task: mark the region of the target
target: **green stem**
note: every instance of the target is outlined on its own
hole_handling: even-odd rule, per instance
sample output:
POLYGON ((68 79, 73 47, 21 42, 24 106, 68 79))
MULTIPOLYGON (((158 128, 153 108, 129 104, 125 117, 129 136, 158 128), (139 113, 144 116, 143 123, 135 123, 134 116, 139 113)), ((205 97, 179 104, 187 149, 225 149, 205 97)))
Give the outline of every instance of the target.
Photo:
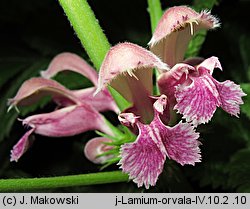
MULTIPOLYGON (((110 45, 94 14, 87 1, 88 0, 59 0, 59 1, 76 33, 87 53, 90 58, 98 71, 99 70, 104 59, 106 54, 110 48, 110 45)), ((128 107, 127 101, 115 92, 110 90, 110 92, 115 101, 118 105, 118 107, 122 110, 128 107)))
POLYGON ((96 18, 87 1, 88 0, 59 0, 60 3, 72 26, 90 58, 95 66, 98 71, 106 54, 110 47, 110 45, 99 24, 96 18))
MULTIPOLYGON (((152 34, 153 34, 161 17, 163 13, 161 6, 161 4, 160 0, 148 0, 148 9, 150 17, 151 27, 152 34)), ((154 92, 154 94, 158 95, 159 93, 160 95, 159 87, 158 89, 157 83, 154 92)), ((156 69, 155 71, 156 79, 159 75, 159 73, 156 69)))
POLYGON ((114 171, 112 172, 103 172, 88 174, 75 175, 56 177, 34 178, 12 179, 4 179, 0 180, 0 192, 18 192, 25 191, 23 192, 46 189, 67 187, 92 185, 110 183, 123 182, 127 182, 128 180, 128 176, 120 171, 114 171))
POLYGON ((151 27, 151 29, 152 33, 153 33, 161 17, 163 12, 162 11, 160 0, 148 0, 148 9, 150 17, 151 27))

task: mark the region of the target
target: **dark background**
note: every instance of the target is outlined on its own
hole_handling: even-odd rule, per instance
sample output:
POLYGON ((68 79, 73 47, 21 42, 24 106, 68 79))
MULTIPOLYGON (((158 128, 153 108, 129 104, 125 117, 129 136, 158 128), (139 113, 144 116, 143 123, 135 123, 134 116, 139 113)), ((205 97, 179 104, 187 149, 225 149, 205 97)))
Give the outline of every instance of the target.
MULTIPOLYGON (((83 155, 83 149, 85 142, 96 134, 89 132, 74 137, 62 138, 49 138, 36 135, 36 140, 32 148, 16 163, 9 163, 9 154, 12 147, 26 131, 16 119, 17 115, 14 110, 6 115, 6 107, 7 99, 13 97, 23 81, 33 76, 37 76, 40 70, 44 70, 52 58, 58 53, 67 51, 77 53, 90 62, 58 2, 53 0, 45 0, 41 1, 27 0, 20 1, 12 0, 0 0, 0 7, 0 124, 0 178, 36 177, 98 172, 100 167, 89 162, 83 155)), ((190 166, 182 167, 171 161, 166 162, 165 169, 158 182, 157 186, 146 191, 153 192, 250 192, 250 166, 248 162, 250 158, 249 145, 249 119, 242 113, 240 119, 233 118, 222 111, 218 109, 212 122, 205 126, 199 126, 201 134, 203 162, 194 167, 190 166)), ((233 79, 236 83, 249 83, 250 77, 250 26, 249 21, 250 1, 244 0, 220 0, 212 11, 222 22, 221 28, 209 32, 200 53, 202 57, 218 56, 225 72, 215 72, 215 77, 219 80, 233 79)), ((146 0, 128 0, 124 1, 110 0, 88 0, 111 44, 127 41, 136 43, 145 47, 152 36, 146 0)), ((120 183, 104 185, 50 190, 44 191, 61 192, 135 192, 139 191, 133 183, 120 183)), ((54 106, 46 103, 46 105, 40 104, 23 112, 20 118, 31 114, 53 110, 54 106)), ((190 5, 193 1, 177 1, 161 0, 163 9, 171 6, 184 4, 190 5)), ((89 85, 89 83, 81 84, 78 78, 73 77, 71 81, 62 79, 70 88, 89 85)), ((114 165, 104 170, 113 170, 119 168, 114 165)))

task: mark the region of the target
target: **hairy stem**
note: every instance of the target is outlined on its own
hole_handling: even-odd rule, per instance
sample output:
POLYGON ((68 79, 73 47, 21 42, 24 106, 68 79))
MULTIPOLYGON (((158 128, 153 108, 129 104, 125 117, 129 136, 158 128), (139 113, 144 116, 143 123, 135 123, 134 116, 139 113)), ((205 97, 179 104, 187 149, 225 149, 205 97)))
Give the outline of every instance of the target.
MULTIPOLYGON (((160 0, 148 0, 148 10, 150 17, 151 28, 152 34, 153 34, 161 17, 163 13, 161 6, 161 4, 160 0)), ((157 83, 154 90, 154 94, 158 95, 159 93, 160 95, 159 89, 157 85, 157 83)), ((156 70, 154 70, 154 71, 156 78, 159 76, 159 72, 156 70)))
MULTIPOLYGON (((87 53, 90 58, 98 71, 99 70, 104 59, 106 54, 110 48, 110 45, 94 14, 87 1, 88 0, 59 0, 59 1, 76 33, 87 53)), ((128 107, 128 104, 126 100, 117 94, 110 90, 112 96, 120 109, 122 110, 128 107)))
POLYGON ((11 179, 4 179, 0 180, 0 192, 18 192, 25 191, 25 192, 45 189, 58 188, 66 187, 81 186, 93 185, 109 183, 124 182, 128 181, 128 176, 120 171, 114 171, 112 172, 102 172, 89 174, 73 175, 56 177, 34 178, 11 179))
POLYGON ((161 17, 163 12, 162 11, 160 0, 148 0, 148 9, 150 17, 151 27, 151 29, 152 33, 153 33, 161 17))
POLYGON ((88 0, 59 0, 60 3, 71 24, 87 53, 90 58, 95 66, 97 70, 99 70, 102 62, 106 54, 110 47, 110 45, 94 14, 87 1, 88 0))

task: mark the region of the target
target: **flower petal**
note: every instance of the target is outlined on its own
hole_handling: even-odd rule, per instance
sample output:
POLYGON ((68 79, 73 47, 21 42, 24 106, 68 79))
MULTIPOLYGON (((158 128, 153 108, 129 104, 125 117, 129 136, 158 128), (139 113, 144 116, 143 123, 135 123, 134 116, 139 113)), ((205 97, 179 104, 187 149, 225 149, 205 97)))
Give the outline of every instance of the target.
POLYGON ((93 95, 96 90, 96 89, 94 86, 93 88, 89 88, 73 92, 79 100, 93 107, 98 111, 113 111, 117 113, 120 111, 113 99, 112 97, 106 88, 101 91, 98 95, 94 96, 93 95))
POLYGON ((48 113, 40 114, 28 117, 23 120, 23 124, 30 126, 35 128, 35 133, 46 136, 55 137, 71 136, 92 130, 98 130, 110 135, 113 135, 112 131, 105 122, 104 118, 94 109, 90 106, 86 104, 82 104, 80 105, 70 106, 48 113))
POLYGON ((189 72, 190 71, 195 71, 195 68, 187 64, 177 64, 169 71, 161 74, 157 82, 158 82, 158 84, 161 94, 165 94, 168 98, 169 104, 171 109, 175 104, 176 103, 175 96, 176 86, 178 86, 180 84, 186 83, 189 81, 190 83, 190 79, 188 78, 189 72))
POLYGON ((199 147, 200 143, 197 139, 199 138, 199 133, 196 133, 193 126, 188 123, 183 123, 181 122, 173 127, 171 127, 164 125, 160 117, 162 114, 164 109, 167 105, 166 95, 161 95, 158 99, 154 104, 155 113, 155 117, 150 126, 154 127, 154 129, 158 128, 159 130, 158 136, 161 136, 162 141, 165 147, 169 158, 174 160, 182 165, 189 164, 193 165, 197 162, 200 162, 200 151, 199 147))
POLYGON ((218 69, 222 70, 222 67, 220 62, 218 58, 214 56, 213 56, 209 58, 204 60, 204 61, 197 66, 197 68, 198 70, 202 68, 205 68, 210 74, 211 75, 213 74, 213 70, 216 68, 220 68, 218 69))
MULTIPOLYGON (((125 74, 130 76, 127 77, 133 77, 141 81, 145 88, 148 92, 152 92, 152 69, 157 68, 162 70, 166 70, 168 69, 167 65, 162 62, 159 58, 149 51, 135 44, 125 42, 118 44, 110 49, 105 58, 102 64, 99 75, 98 86, 97 93, 118 76, 121 77, 121 76, 125 77, 124 73, 125 74), (137 69, 144 69, 137 73, 137 69)), ((124 88, 127 83, 123 83, 120 85, 124 88)), ((128 100, 132 102, 130 98, 123 95, 128 100)), ((124 92, 121 90, 119 89, 118 92, 124 92)))
POLYGON ((47 95, 58 96, 63 97, 68 99, 73 102, 72 103, 76 104, 80 104, 80 102, 76 96, 72 94, 70 90, 67 89, 63 86, 57 82, 52 80, 41 78, 31 78, 23 83, 16 95, 16 96, 8 101, 10 108, 17 105, 27 105, 31 104, 41 98, 42 96, 47 95))
POLYGON ((163 113, 165 107, 167 107, 167 99, 165 95, 161 95, 154 104, 155 116, 153 121, 148 125, 142 124, 135 115, 133 120, 131 113, 123 113, 122 118, 126 123, 136 124, 139 130, 139 135, 135 142, 122 145, 121 150, 121 159, 119 163, 123 171, 124 172, 129 174, 129 176, 139 187, 143 185, 147 188, 151 185, 155 185, 158 178, 163 169, 164 163, 167 155, 171 159, 175 160, 182 165, 186 164, 190 164, 194 165, 195 162, 200 162, 200 155, 199 142, 197 141, 199 134, 195 132, 194 127, 190 124, 180 123, 173 127, 169 127, 163 124, 159 116, 163 113))
POLYGON ((137 45, 130 43, 121 43, 111 48, 107 54, 102 64, 100 71, 98 83, 98 88, 96 93, 102 89, 108 84, 109 84, 128 101, 131 102, 136 110, 136 114, 140 114, 142 122, 149 123, 153 118, 153 113, 152 102, 149 97, 152 93, 153 88, 152 73, 153 68, 157 68, 162 70, 166 70, 167 68, 166 64, 162 63, 159 58, 149 51, 137 45))
POLYGON ((172 67, 177 63, 183 60, 185 51, 186 51, 189 42, 194 34, 201 29, 210 29, 218 27, 220 25, 218 20, 207 11, 202 11, 200 14, 190 8, 185 6, 177 6, 168 9, 163 15, 159 22, 157 27, 154 33, 152 38, 149 43, 152 52, 153 52, 158 56, 162 58, 162 60, 172 67))
MULTIPOLYGON (((58 73, 62 71, 68 70, 73 71, 79 73, 87 78, 92 81, 92 82, 96 87, 98 78, 97 72, 84 60, 76 54, 65 52, 67 53, 62 53, 56 56, 51 62, 47 70, 41 72, 42 77, 46 78, 50 78, 54 76, 58 73)), ((85 90, 74 91, 75 95, 82 101, 85 103, 92 105, 99 111, 114 110, 112 111, 119 112, 118 108, 107 89, 105 89, 97 96, 93 98, 93 93, 95 92, 96 88, 89 88, 85 90), (102 103, 102 105, 99 104, 102 103)), ((57 97, 58 103, 64 106, 73 103, 70 101, 63 97, 57 97)))
POLYGON ((189 164, 193 165, 197 162, 200 162, 201 157, 200 152, 199 146, 201 143, 197 140, 199 137, 199 133, 195 132, 194 127, 187 123, 183 123, 181 122, 179 123, 173 127, 169 127, 165 126, 165 132, 163 135, 163 142, 167 150, 168 156, 170 159, 174 160, 182 165, 189 164))
POLYGON ((96 164, 102 164, 107 160, 113 157, 113 155, 110 155, 98 156, 112 149, 113 147, 106 144, 104 143, 108 143, 112 142, 112 140, 104 137, 97 137, 88 141, 84 149, 84 153, 87 158, 87 159, 96 164))
MULTIPOLYGON (((99 112, 109 111, 113 111, 117 113, 119 112, 119 108, 117 106, 112 97, 106 88, 99 93, 98 95, 94 96, 93 95, 96 90, 96 87, 89 87, 89 88, 78 90, 73 90, 71 91, 78 99, 80 101, 91 106, 99 112)), ((62 106, 68 106, 73 104, 72 101, 69 100, 64 97, 57 97, 53 99, 62 106)))
POLYGON ((32 144, 33 143, 33 139, 30 138, 30 135, 34 132, 34 128, 31 129, 24 134, 24 135, 13 148, 11 151, 11 156, 10 161, 16 161, 16 163, 19 159, 27 150, 32 144))
POLYGON ((98 77, 97 72, 83 59, 79 56, 75 54, 67 52, 59 54, 58 54, 51 62, 47 70, 41 72, 41 76, 48 79, 53 77, 54 76, 58 73, 62 71, 68 70, 76 72, 86 77, 87 78, 96 86, 98 77))
POLYGON ((175 95, 177 103, 174 108, 180 113, 183 114, 183 118, 185 118, 187 122, 191 122, 195 125, 208 122, 211 118, 216 110, 216 107, 220 107, 221 103, 219 98, 219 94, 216 87, 210 74, 206 73, 198 77, 189 77, 192 79, 192 83, 188 86, 182 85, 177 86, 175 95))
POLYGON ((233 82, 228 80, 223 82, 219 82, 214 79, 214 82, 216 86, 220 96, 221 105, 222 109, 230 114, 235 116, 238 117, 239 112, 240 114, 240 109, 239 105, 243 104, 244 103, 242 99, 243 96, 247 96, 246 95, 242 90, 240 87, 240 85, 238 85, 233 82))
POLYGON ((134 143, 124 144, 121 148, 121 156, 122 158, 119 163, 123 171, 124 172, 129 174, 129 178, 132 179, 140 187, 144 185, 148 189, 150 185, 153 186, 156 184, 158 177, 162 171, 166 157, 166 151, 162 143, 161 138, 158 137, 159 133, 159 129, 156 127, 152 127, 138 122, 137 124, 140 131, 138 137, 134 143))

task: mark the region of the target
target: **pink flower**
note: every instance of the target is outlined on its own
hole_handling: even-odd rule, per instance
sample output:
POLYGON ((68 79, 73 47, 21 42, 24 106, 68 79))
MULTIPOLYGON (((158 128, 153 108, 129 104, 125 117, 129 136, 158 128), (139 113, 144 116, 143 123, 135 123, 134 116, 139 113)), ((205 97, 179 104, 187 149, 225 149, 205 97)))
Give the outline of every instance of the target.
POLYGON ((97 93, 108 84, 114 88, 124 97, 132 103, 132 107, 126 110, 119 115, 119 119, 122 124, 131 128, 135 133, 139 133, 135 142, 122 145, 120 150, 121 158, 120 163, 123 172, 128 173, 131 179, 139 186, 145 185, 146 189, 151 185, 155 185, 159 175, 162 171, 166 157, 174 160, 182 165, 187 164, 194 165, 195 162, 200 162, 200 158, 199 141, 197 141, 199 135, 190 124, 183 123, 181 122, 173 127, 165 126, 169 119, 169 108, 167 102, 167 98, 164 94, 159 97, 152 97, 152 71, 154 67, 164 72, 168 70, 168 66, 157 57, 149 51, 137 45, 129 43, 123 43, 112 47, 106 56, 101 67, 99 76, 97 93))
POLYGON ((239 104, 243 104, 242 97, 246 95, 242 90, 239 85, 237 85, 233 82, 228 80, 223 82, 220 82, 213 78, 212 75, 214 68, 222 69, 221 65, 217 57, 210 57, 195 67, 187 64, 176 64, 171 70, 160 75, 158 82, 160 92, 167 95, 169 99, 170 105, 176 109, 178 113, 181 113, 188 123, 189 121, 195 125, 203 123, 207 123, 212 117, 217 108, 220 107, 228 113, 237 117, 240 112, 239 104))
MULTIPOLYGON (((85 89, 75 90, 71 91, 78 99, 94 107, 98 111, 107 111, 111 110, 117 113, 120 112, 118 108, 112 97, 106 88, 103 89, 98 96, 93 97, 93 94, 96 90, 97 86, 98 75, 95 69, 92 68, 87 62, 77 55, 67 52, 58 55, 52 60, 47 70, 41 72, 42 78, 50 79, 60 72, 69 70, 80 74, 87 78, 92 82, 94 86, 85 89)), ((59 97, 57 100, 61 105, 66 106, 69 101, 59 97)))
POLYGON ((54 110, 53 112, 34 115, 21 120, 24 126, 30 127, 30 128, 13 148, 11 152, 11 161, 17 161, 27 150, 30 146, 32 141, 30 137, 32 133, 53 137, 58 137, 71 136, 91 130, 98 130, 110 135, 113 135, 112 131, 106 123, 104 117, 98 112, 101 111, 111 110, 117 112, 119 111, 115 103, 106 88, 102 90, 100 94, 96 97, 92 97, 96 89, 98 75, 95 70, 91 67, 82 59, 75 54, 67 53, 62 53, 55 57, 50 64, 48 69, 42 73, 43 78, 33 78, 26 81, 23 84, 20 88, 15 97, 9 100, 10 109, 11 107, 19 105, 30 105, 45 95, 51 95, 54 102, 58 104, 59 109, 54 110), (95 86, 85 89, 72 91, 66 88, 54 80, 49 79, 62 70, 71 70, 79 73, 85 76, 91 80, 95 86))
POLYGON ((182 165, 189 164, 193 165, 197 162, 200 162, 201 156, 199 147, 200 143, 197 139, 199 138, 199 134, 195 132, 193 126, 181 122, 172 127, 166 126, 160 118, 166 106, 167 99, 165 95, 161 95, 154 104, 154 109, 155 113, 153 121, 149 124, 144 124, 138 120, 138 119, 135 115, 127 117, 128 113, 124 113, 119 117, 123 118, 123 124, 126 119, 125 125, 130 122, 132 126, 136 125, 139 131, 138 137, 135 142, 122 145, 121 148, 121 159, 119 163, 123 171, 124 172, 129 174, 129 178, 133 180, 139 187, 143 185, 147 188, 156 184, 158 177, 162 171, 167 156, 170 159, 174 160, 182 165))
POLYGON ((199 13, 190 8, 186 6, 178 6, 170 8, 165 12, 160 20, 154 33, 149 43, 150 48, 153 53, 162 58, 162 60, 166 63, 171 67, 180 62, 183 61, 186 50, 189 42, 195 33, 202 29, 207 29, 205 30, 213 29, 220 26, 218 19, 211 15, 210 12, 205 10, 199 13))
POLYGON ((129 43, 124 43, 118 44, 110 49, 105 58, 102 64, 99 74, 98 87, 96 92, 97 96, 101 90, 105 88, 105 86, 109 84, 127 100, 133 104, 133 110, 136 114, 141 116, 141 120, 145 122, 150 122, 153 118, 153 113, 152 100, 150 97, 153 92, 153 82, 152 78, 153 68, 156 68, 164 71, 168 70, 168 66, 164 63, 155 55, 149 51, 135 44, 129 43))
POLYGON ((162 72, 158 79, 158 85, 161 93, 167 95, 170 107, 176 109, 178 113, 183 114, 183 118, 195 125, 208 122, 212 117, 217 107, 221 107, 231 115, 238 116, 240 110, 239 105, 244 103, 243 102, 241 97, 246 95, 241 89, 239 85, 237 85, 231 81, 219 82, 212 77, 213 69, 218 68, 222 69, 217 57, 212 57, 203 61, 203 59, 193 58, 183 61, 185 52, 189 42, 194 34, 201 29, 213 29, 220 26, 218 19, 213 16, 206 10, 199 13, 188 7, 184 6, 171 7, 165 12, 160 20, 151 40, 149 43, 151 51, 164 60, 172 69, 166 72, 162 72), (179 63, 184 62, 189 63, 189 64, 179 63))
MULTIPOLYGON (((32 133, 55 137, 70 136, 90 130, 99 130, 108 135, 114 135, 99 111, 111 110, 119 113, 119 111, 107 89, 108 84, 133 105, 121 113, 118 117, 121 123, 138 136, 134 142, 123 144, 120 149, 120 167, 139 187, 143 185, 147 188, 156 184, 157 180, 163 169, 166 158, 171 159, 182 165, 193 165, 201 161, 199 135, 194 128, 199 124, 209 122, 217 107, 221 107, 231 115, 238 116, 240 110, 238 105, 243 104, 242 98, 245 94, 240 87, 231 81, 219 82, 212 77, 214 68, 222 68, 218 58, 214 57, 205 60, 197 59, 188 60, 184 63, 184 55, 189 42, 194 34, 201 29, 214 29, 220 25, 218 20, 207 11, 197 12, 185 6, 169 8, 161 19, 149 43, 151 52, 133 43, 124 43, 118 44, 110 49, 103 62, 97 80, 97 73, 86 62, 76 55, 69 53, 60 54, 53 59, 47 70, 41 73, 43 78, 33 78, 24 83, 14 98, 9 101, 11 106, 31 104, 42 96, 49 94, 60 108, 52 112, 31 116, 24 119, 23 124, 31 127, 14 147, 11 153, 11 160, 17 161, 33 143, 32 133), (91 80, 94 86, 90 88, 72 91, 50 79, 59 72, 65 70, 70 70, 81 74, 91 80), (170 119, 170 113, 173 109, 182 114, 187 123, 181 121, 172 127, 168 126, 170 119), (153 69, 157 69, 160 73, 158 84, 162 95, 157 97, 152 96, 153 92, 153 69)), ((102 154, 114 148, 108 145, 111 141, 105 137, 98 137, 89 141, 86 145, 84 152, 87 158, 94 163, 103 163, 114 156, 102 154)))

